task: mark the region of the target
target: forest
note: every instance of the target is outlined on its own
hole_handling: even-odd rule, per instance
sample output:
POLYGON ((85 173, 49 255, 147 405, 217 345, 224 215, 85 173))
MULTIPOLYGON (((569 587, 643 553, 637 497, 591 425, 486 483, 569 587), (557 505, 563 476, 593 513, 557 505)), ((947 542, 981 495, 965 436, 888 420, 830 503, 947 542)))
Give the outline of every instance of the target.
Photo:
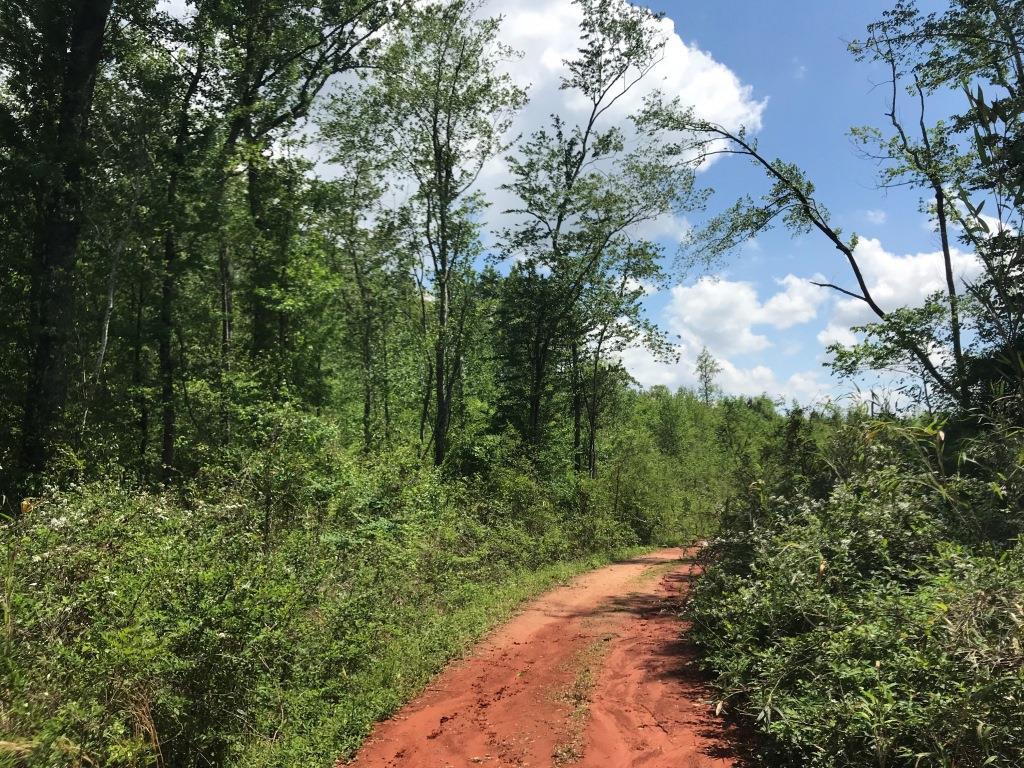
POLYGON ((890 307, 865 276, 857 235, 839 228, 798 157, 777 158, 749 129, 707 120, 698 106, 650 84, 666 45, 658 13, 622 0, 576 0, 580 46, 563 60, 559 85, 566 108, 518 132, 532 92, 507 71, 520 53, 507 43, 497 0, 196 0, 2 0, 0 13, 0 766, 67 767, 331 766, 354 756, 368 733, 527 599, 574 575, 639 552, 706 541, 697 556, 702 570, 682 611, 714 694, 707 709, 750 732, 750 765, 828 768, 1018 768, 1024 761, 1024 132, 1024 1, 948 0, 935 12, 898 0, 867 29, 848 29, 850 57, 890 73, 891 109, 850 133, 887 187, 914 190, 939 242, 944 287, 919 306, 890 307), (691 387, 639 386, 625 361, 632 349, 673 364, 677 342, 649 315, 648 293, 744 256, 744 244, 774 227, 811 240, 848 278, 816 288, 863 304, 872 313, 851 344, 833 343, 827 362, 837 381, 880 381, 887 395, 863 401, 800 403, 723 391, 720 360, 702 349, 691 387), (743 165, 748 194, 724 201, 701 176, 710 162, 743 165), (651 227, 670 215, 697 221, 676 253, 651 227), (929 122, 924 105, 953 93, 961 111, 929 122), (958 251, 978 265, 969 280, 954 270, 958 251))

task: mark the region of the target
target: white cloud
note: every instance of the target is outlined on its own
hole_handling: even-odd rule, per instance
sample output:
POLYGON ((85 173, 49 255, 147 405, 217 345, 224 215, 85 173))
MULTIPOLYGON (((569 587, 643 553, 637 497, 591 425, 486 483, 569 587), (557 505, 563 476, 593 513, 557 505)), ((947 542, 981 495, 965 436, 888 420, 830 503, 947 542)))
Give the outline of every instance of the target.
POLYGON ((648 349, 640 347, 630 347, 620 352, 620 359, 623 365, 641 386, 648 387, 660 385, 675 389, 681 386, 692 387, 697 383, 694 373, 695 360, 686 355, 686 350, 681 347, 675 349, 679 356, 678 361, 668 363, 657 360, 648 349))
POLYGON ((817 334, 817 340, 825 347, 835 343, 839 343, 845 346, 853 346, 857 341, 857 336, 850 330, 849 326, 845 326, 830 322, 824 329, 817 334))
MULTIPOLYGON (((820 402, 830 397, 832 384, 816 370, 796 372, 781 382, 772 369, 765 365, 756 365, 746 368, 738 366, 726 358, 718 358, 721 369, 717 382, 724 392, 731 395, 754 396, 765 394, 773 398, 781 398, 786 401, 796 400, 805 404, 820 402)), ((695 372, 695 355, 689 353, 685 347, 680 347, 676 350, 680 356, 678 362, 666 363, 657 361, 647 350, 636 348, 625 350, 621 356, 622 362, 641 386, 648 387, 660 385, 673 389, 680 387, 694 388, 697 384, 695 372)))
POLYGON ((707 345, 714 353, 721 355, 741 354, 760 351, 771 345, 767 337, 753 332, 752 327, 761 308, 756 291, 751 283, 702 278, 692 286, 674 286, 671 291, 671 300, 666 313, 669 328, 678 334, 687 346, 707 345))
POLYGON ((767 336, 754 331, 754 326, 770 326, 781 331, 808 322, 817 316, 818 308, 829 298, 824 290, 791 274, 775 282, 783 289, 761 302, 752 283, 704 277, 691 286, 675 286, 666 313, 667 326, 689 346, 707 346, 713 353, 724 356, 762 351, 772 345, 767 336))
MULTIPOLYGON (((571 124, 585 119, 589 108, 583 100, 560 87, 565 60, 575 57, 581 44, 579 25, 583 15, 579 5, 569 0, 519 0, 513 3, 494 0, 480 9, 483 15, 503 15, 500 39, 523 55, 506 62, 505 69, 520 86, 529 86, 529 102, 516 118, 510 136, 525 136, 539 128, 549 126, 551 114, 559 114, 571 124)), ((678 35, 673 20, 665 18, 657 22, 657 31, 666 41, 663 58, 643 80, 616 103, 603 117, 603 127, 618 125, 624 129, 628 141, 634 138, 627 117, 640 109, 646 96, 658 90, 693 107, 700 116, 734 129, 745 126, 753 133, 760 129, 766 101, 754 99, 751 86, 744 84, 732 70, 695 45, 687 43, 678 35)), ((513 207, 513 199, 497 188, 509 178, 504 158, 495 158, 481 173, 479 187, 487 191, 492 204, 489 215, 492 227, 499 228, 506 223, 500 212, 513 207)), ((677 243, 690 227, 687 220, 669 216, 663 221, 648 224, 640 234, 677 243)))
MULTIPOLYGON (((878 239, 864 238, 859 241, 855 254, 872 295, 880 306, 887 311, 906 306, 920 306, 928 295, 945 290, 945 277, 941 251, 912 254, 899 256, 885 250, 878 239)), ((871 321, 875 316, 863 301, 851 298, 838 301, 830 323, 846 328, 871 321)), ((952 262, 957 284, 977 277, 982 267, 976 256, 953 249, 952 262)))
POLYGON ((664 240, 674 243, 681 243, 692 230, 692 226, 688 219, 683 216, 667 215, 655 220, 644 222, 634 227, 632 232, 633 236, 655 241, 664 240))
POLYGON ((887 220, 887 214, 884 210, 876 209, 871 209, 864 211, 864 217, 869 223, 877 225, 885 224, 887 220))
POLYGON ((730 394, 756 396, 763 393, 778 394, 778 385, 774 372, 768 367, 764 365, 757 365, 745 369, 736 366, 727 359, 719 360, 722 369, 718 382, 723 391, 730 394))
POLYGON ((832 398, 833 382, 823 379, 820 371, 814 370, 794 373, 790 376, 781 390, 781 394, 789 399, 794 399, 804 404, 821 402, 832 398))
MULTIPOLYGON (((560 89, 560 78, 564 69, 563 61, 574 57, 581 43, 579 29, 582 13, 579 5, 569 0, 519 0, 514 3, 491 2, 481 12, 490 15, 500 13, 503 17, 501 39, 524 55, 508 64, 508 71, 521 85, 530 84, 531 103, 518 120, 520 129, 529 129, 546 122, 551 113, 576 112, 581 118, 588 106, 581 101, 567 100, 565 91, 560 89)), ((609 120, 621 120, 640 107, 646 95, 659 89, 671 97, 678 96, 684 104, 692 104, 700 116, 735 129, 743 125, 754 132, 760 128, 765 101, 754 100, 751 87, 742 83, 734 72, 695 45, 686 43, 677 33, 672 19, 664 18, 656 23, 656 32, 665 38, 664 56, 644 81, 623 97, 609 113, 609 120)))
MULTIPOLYGON (((786 329, 798 324, 803 324, 815 318, 819 307, 829 298, 823 289, 809 281, 790 274, 784 278, 776 281, 779 285, 785 286, 785 290, 774 295, 762 306, 759 318, 761 322, 769 324, 779 329, 786 329)), ((820 283, 824 278, 817 274, 814 279, 820 283)))
MULTIPOLYGON (((539 129, 549 127, 551 115, 560 114, 569 125, 585 120, 589 107, 580 97, 560 88, 565 68, 564 61, 575 57, 582 43, 579 26, 583 16, 579 5, 571 0, 491 0, 479 9, 480 16, 502 16, 499 40, 522 55, 509 57, 501 66, 519 86, 528 88, 529 102, 515 118, 507 138, 524 137, 539 129)), ((751 86, 744 84, 732 70, 695 45, 687 43, 676 32, 673 20, 666 18, 656 21, 656 33, 665 39, 664 55, 644 80, 616 102, 602 118, 601 129, 617 125, 623 129, 628 144, 637 138, 627 117, 641 108, 645 97, 657 90, 690 106, 701 116, 735 130, 744 125, 751 133, 760 130, 766 100, 755 100, 751 86)), ((502 213, 517 206, 514 197, 500 186, 510 181, 505 155, 492 158, 482 170, 475 188, 484 191, 491 206, 484 215, 485 240, 511 223, 511 217, 502 213)), ((692 226, 684 217, 668 214, 659 220, 642 224, 631 234, 672 244, 680 242, 692 226)), ((181 10, 187 0, 159 0, 166 6, 181 10)), ((335 174, 328 164, 317 168, 327 178, 335 174)), ((322 145, 311 148, 313 158, 321 162, 322 145)), ((516 153, 514 147, 504 154, 516 153)))
POLYGON ((644 295, 651 296, 659 292, 660 286, 655 282, 648 280, 640 280, 631 277, 626 279, 626 286, 629 291, 633 291, 638 289, 642 290, 644 295))
POLYGON ((773 345, 767 336, 755 331, 755 327, 783 330, 814 320, 822 304, 829 299, 827 291, 791 274, 775 281, 780 289, 763 301, 752 283, 705 277, 690 285, 673 286, 668 304, 664 308, 660 323, 678 338, 678 362, 668 363, 659 362, 645 349, 628 349, 622 355, 623 364, 642 386, 694 387, 696 383, 695 370, 696 357, 705 346, 714 354, 722 368, 717 383, 729 394, 754 396, 762 394, 808 403, 818 400, 827 394, 829 385, 817 371, 799 372, 781 381, 772 368, 760 361, 746 368, 734 362, 734 356, 760 352, 773 345))
MULTIPOLYGON (((582 19, 581 7, 570 0, 518 0, 514 3, 490 2, 480 12, 486 15, 502 14, 501 40, 523 54, 507 63, 506 70, 520 85, 529 86, 530 103, 517 119, 517 131, 527 131, 546 124, 550 114, 573 114, 578 118, 584 117, 589 105, 571 97, 560 86, 565 60, 573 58, 581 44, 579 25, 582 19)), ((766 101, 754 99, 751 86, 743 84, 732 70, 695 45, 686 43, 677 33, 672 19, 664 18, 656 23, 656 33, 665 38, 664 55, 645 80, 620 99, 608 114, 608 121, 621 121, 641 107, 645 96, 659 89, 669 97, 678 96, 684 104, 692 105, 701 116, 735 129, 743 125, 753 132, 760 128, 766 101)))
POLYGON ((985 224, 988 228, 987 237, 991 237, 1005 231, 1011 234, 1015 234, 1015 229, 1002 220, 998 217, 984 214, 980 214, 979 217, 985 224))

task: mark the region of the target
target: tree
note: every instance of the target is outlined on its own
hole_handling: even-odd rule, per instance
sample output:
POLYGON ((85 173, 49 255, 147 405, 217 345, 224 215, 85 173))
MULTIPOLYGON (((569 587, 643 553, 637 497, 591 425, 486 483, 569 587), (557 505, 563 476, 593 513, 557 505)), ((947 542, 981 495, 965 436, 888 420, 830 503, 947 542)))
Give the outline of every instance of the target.
POLYGON ((655 335, 630 331, 642 326, 642 308, 633 291, 643 279, 658 278, 659 248, 634 236, 639 225, 693 205, 691 168, 666 156, 655 141, 640 141, 628 149, 624 126, 604 126, 616 104, 650 73, 660 59, 664 43, 653 24, 658 16, 620 0, 581 0, 583 46, 567 64, 561 88, 574 92, 588 103, 587 119, 574 126, 553 115, 549 127, 533 132, 509 161, 513 179, 506 187, 518 199, 510 213, 516 221, 502 232, 503 257, 515 260, 499 323, 504 418, 535 448, 543 442, 547 407, 553 398, 556 372, 567 367, 574 424, 574 455, 581 456, 579 423, 587 400, 592 433, 596 427, 597 377, 607 355, 616 348, 611 339, 642 338, 661 349, 655 335), (589 357, 589 372, 580 366, 589 357))
MULTIPOLYGON (((1024 219, 1024 141, 1021 137, 1024 66, 1021 37, 1024 32, 1024 7, 1020 2, 997 3, 974 0, 957 0, 941 13, 921 14, 913 3, 901 2, 869 28, 867 38, 851 46, 859 56, 898 65, 913 81, 913 91, 921 106, 921 146, 909 148, 910 158, 920 175, 929 178, 936 191, 936 213, 944 207, 951 226, 983 264, 982 276, 961 288, 966 295, 963 306, 978 342, 962 356, 960 376, 973 388, 977 406, 1006 402, 1002 390, 1009 384, 1020 402, 1024 401, 1024 338, 1021 333, 1024 316, 1024 293, 1021 288, 1024 271, 1024 242, 1019 235, 1024 219), (937 90, 960 87, 966 96, 964 111, 925 130, 923 108, 925 98, 937 90), (939 169, 929 174, 928 162, 939 169)), ((906 144, 897 125, 899 143, 906 144)))
POLYGON ((1020 221, 1019 209, 1010 203, 1019 187, 1016 127, 1019 123, 1019 40, 1024 28, 1021 6, 959 0, 945 13, 920 16, 913 3, 902 2, 869 29, 867 38, 850 46, 857 56, 884 62, 891 74, 891 100, 886 116, 889 134, 873 128, 854 129, 853 135, 866 146, 878 148, 882 187, 897 184, 920 188, 927 197, 922 206, 932 215, 940 240, 946 289, 919 307, 883 308, 872 294, 857 257, 857 235, 847 237, 830 223, 827 209, 816 199, 814 186, 794 163, 768 159, 744 130, 734 131, 698 118, 676 101, 650 100, 643 121, 649 131, 676 130, 681 136, 673 151, 702 159, 724 154, 746 156, 767 176, 772 185, 760 201, 747 196, 710 221, 691 241, 694 254, 713 261, 780 221, 795 231, 818 231, 846 260, 856 286, 822 285, 866 304, 877 320, 858 329, 864 340, 850 348, 833 345, 834 368, 845 376, 872 369, 898 370, 918 379, 956 409, 969 410, 981 394, 982 362, 990 357, 983 347, 966 348, 964 311, 972 313, 970 331, 992 341, 1023 393, 1024 359, 1020 355, 1021 302, 1015 297, 1015 278, 1021 274, 1019 241, 1012 221, 1020 221), (967 88, 969 109, 951 121, 927 125, 925 108, 929 93, 983 79, 1004 95, 988 104, 980 88, 967 88), (983 280, 958 286, 953 266, 953 236, 958 229, 961 240, 973 249, 985 267, 983 280), (915 116, 912 130, 901 117, 900 93, 905 90, 912 99, 915 116), (988 222, 981 209, 991 200, 998 216, 988 222))
POLYGON ((25 229, 32 234, 28 353, 21 424, 20 468, 23 473, 36 474, 46 466, 57 439, 68 386, 67 356, 74 317, 74 278, 83 223, 84 194, 93 162, 90 129, 94 91, 104 55, 113 0, 79 0, 75 2, 11 2, 0 11, 0 53, 10 74, 5 81, 13 99, 29 108, 19 116, 6 109, 3 116, 6 139, 21 155, 7 173, 29 172, 39 174, 27 184, 33 199, 33 222, 25 229))
POLYGON ((696 360, 695 371, 698 381, 698 386, 701 397, 706 406, 711 404, 717 390, 716 377, 722 370, 720 363, 716 360, 707 348, 703 347, 696 360))
POLYGON ((412 12, 385 53, 365 94, 366 109, 377 116, 394 156, 394 166, 414 188, 413 207, 426 276, 422 284, 424 309, 429 302, 431 310, 432 355, 426 366, 425 385, 432 390, 433 426, 430 437, 435 465, 443 464, 447 449, 454 389, 461 374, 466 318, 474 288, 472 265, 477 252, 476 220, 485 202, 472 188, 487 161, 507 149, 506 133, 513 115, 524 102, 525 92, 499 71, 500 61, 513 53, 498 42, 499 18, 477 19, 478 3, 460 0, 447 3, 430 3, 412 12))

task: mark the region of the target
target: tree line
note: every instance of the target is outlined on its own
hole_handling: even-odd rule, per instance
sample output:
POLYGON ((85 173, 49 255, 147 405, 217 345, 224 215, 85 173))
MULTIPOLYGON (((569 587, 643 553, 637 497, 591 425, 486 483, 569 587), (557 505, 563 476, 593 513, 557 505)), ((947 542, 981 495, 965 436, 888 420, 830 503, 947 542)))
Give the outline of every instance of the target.
POLYGON ((510 127, 529 96, 504 65, 518 54, 501 41, 500 21, 477 2, 232 2, 197 0, 176 16, 159 3, 136 0, 8 3, 0 16, 0 178, 3 304, 10 310, 0 337, 2 432, 0 446, 8 507, 78 462, 120 465, 150 482, 174 483, 192 477, 207 459, 238 438, 237 410, 282 401, 346 420, 367 452, 409 443, 437 466, 473 431, 512 431, 539 464, 554 445, 580 473, 598 473, 599 435, 609 394, 629 381, 617 353, 637 343, 670 357, 664 335, 643 314, 643 289, 664 279, 661 245, 637 235, 641 224, 699 204, 690 158, 674 156, 659 134, 632 140, 640 116, 623 122, 614 107, 649 76, 664 47, 651 12, 618 0, 582 0, 582 48, 565 63, 562 90, 587 104, 583 120, 559 114, 515 137, 510 127), (495 191, 514 201, 498 232, 488 232, 484 212, 495 191), (502 190, 483 189, 479 174, 492 163, 506 163, 509 173, 502 190))

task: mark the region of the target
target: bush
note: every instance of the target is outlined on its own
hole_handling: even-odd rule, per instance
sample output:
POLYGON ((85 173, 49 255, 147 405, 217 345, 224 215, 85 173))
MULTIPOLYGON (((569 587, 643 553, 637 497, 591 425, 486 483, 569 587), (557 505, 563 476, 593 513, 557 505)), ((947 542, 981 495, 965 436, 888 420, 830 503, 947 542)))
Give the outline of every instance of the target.
POLYGON ((53 493, 4 531, 3 654, 0 669, 0 761, 37 766, 246 765, 329 765, 339 754, 353 752, 373 722, 394 710, 444 662, 526 595, 592 558, 640 541, 628 526, 612 525, 603 506, 581 516, 583 497, 579 484, 540 480, 514 461, 481 476, 453 479, 401 451, 370 458, 344 450, 323 420, 272 410, 249 425, 251 449, 228 456, 184 490, 156 493, 108 479, 53 493))
POLYGON ((876 766, 1019 767, 1024 748, 1024 544, 1011 544, 1002 550, 959 542, 970 529, 948 497, 970 480, 952 477, 947 488, 923 484, 883 450, 871 467, 838 485, 824 501, 803 494, 793 498, 769 497, 752 525, 723 538, 707 552, 708 564, 687 609, 708 666, 716 672, 725 705, 756 722, 769 738, 769 747, 777 764, 838 768, 876 766))

